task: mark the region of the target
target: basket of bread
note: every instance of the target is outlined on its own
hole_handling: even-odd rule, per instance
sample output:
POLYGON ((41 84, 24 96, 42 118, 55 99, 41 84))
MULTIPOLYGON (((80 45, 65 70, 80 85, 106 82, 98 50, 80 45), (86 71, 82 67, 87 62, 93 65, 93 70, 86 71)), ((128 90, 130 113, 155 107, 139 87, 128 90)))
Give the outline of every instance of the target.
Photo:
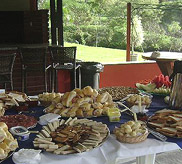
POLYGON ((40 103, 40 105, 47 107, 52 104, 53 99, 57 98, 56 97, 60 99, 62 95, 61 93, 53 93, 55 92, 51 93, 46 92, 38 95, 38 100, 40 103))
POLYGON ((119 142, 128 143, 138 143, 143 141, 146 140, 149 133, 148 134, 148 129, 145 127, 147 126, 138 121, 129 121, 123 124, 118 128, 116 128, 114 129, 114 133, 116 136, 117 140, 121 141, 119 142))
POLYGON ((8 130, 8 129, 7 125, 3 122, 0 122, 0 162, 9 156, 10 152, 15 151, 18 147, 18 143, 16 139, 14 139, 14 138, 8 130))
POLYGON ((60 155, 79 153, 87 151, 99 146, 106 140, 108 135, 109 135, 109 130, 107 126, 105 124, 91 120, 85 119, 78 119, 75 117, 74 119, 70 118, 66 120, 63 119, 54 121, 55 122, 50 123, 49 122, 47 126, 43 126, 43 128, 36 137, 33 142, 34 146, 34 147, 42 149, 48 152, 60 155))
POLYGON ((48 107, 46 108, 45 112, 48 113, 52 113, 59 114, 63 117, 94 117, 92 116, 96 117, 100 116, 107 115, 107 113, 108 109, 116 107, 115 103, 113 102, 112 97, 108 92, 105 92, 101 94, 98 93, 97 90, 93 89, 89 86, 86 87, 82 89, 80 89, 76 88, 70 92, 66 92, 61 98, 57 97, 54 100, 53 98, 52 104, 48 107))
POLYGON ((159 111, 158 111, 153 115, 149 118, 148 122, 148 126, 162 134, 170 137, 181 138, 182 138, 182 111, 172 110, 168 109, 164 109, 159 111))
POLYGON ((135 106, 133 105, 139 106, 137 105, 145 106, 147 108, 150 106, 151 102, 151 97, 150 97, 146 95, 132 94, 130 96, 129 94, 126 98, 126 104, 130 107, 135 106))

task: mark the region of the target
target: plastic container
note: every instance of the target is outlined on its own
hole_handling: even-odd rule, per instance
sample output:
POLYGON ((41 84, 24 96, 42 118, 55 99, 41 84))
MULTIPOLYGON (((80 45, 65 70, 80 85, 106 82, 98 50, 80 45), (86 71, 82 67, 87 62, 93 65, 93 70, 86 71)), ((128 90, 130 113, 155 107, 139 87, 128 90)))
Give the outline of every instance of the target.
POLYGON ((10 131, 17 140, 24 141, 29 139, 30 132, 24 127, 22 126, 16 126, 11 128, 10 127, 10 131))
POLYGON ((110 108, 107 113, 108 117, 109 117, 109 121, 112 122, 119 122, 120 120, 121 114, 119 109, 117 108, 110 108))
POLYGON ((13 162, 16 164, 39 164, 41 160, 41 154, 40 156, 41 150, 27 149, 20 149, 19 151, 14 153, 12 157, 13 162))
POLYGON ((84 88, 86 86, 90 86, 95 89, 99 89, 100 77, 100 72, 103 72, 104 67, 101 63, 95 62, 82 62, 80 63, 81 67, 81 87, 84 88))

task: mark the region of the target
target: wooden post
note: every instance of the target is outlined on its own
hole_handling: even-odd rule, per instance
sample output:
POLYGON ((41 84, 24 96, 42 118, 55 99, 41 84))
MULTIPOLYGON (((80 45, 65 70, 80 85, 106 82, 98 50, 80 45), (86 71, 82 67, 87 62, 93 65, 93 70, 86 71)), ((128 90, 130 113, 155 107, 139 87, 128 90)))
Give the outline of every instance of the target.
POLYGON ((36 4, 38 4, 37 0, 30 0, 30 11, 37 11, 38 9, 38 5, 36 4))
POLYGON ((63 9, 62 0, 57 0, 57 19, 58 33, 58 45, 64 46, 63 33, 63 9))
POLYGON ((130 61, 130 44, 131 30, 131 3, 127 3, 127 47, 126 51, 127 49, 126 54, 126 61, 130 61))
POLYGON ((56 23, 57 25, 56 21, 55 17, 56 19, 55 6, 55 0, 50 0, 50 9, 51 23, 51 36, 52 44, 57 44, 56 33, 56 23))

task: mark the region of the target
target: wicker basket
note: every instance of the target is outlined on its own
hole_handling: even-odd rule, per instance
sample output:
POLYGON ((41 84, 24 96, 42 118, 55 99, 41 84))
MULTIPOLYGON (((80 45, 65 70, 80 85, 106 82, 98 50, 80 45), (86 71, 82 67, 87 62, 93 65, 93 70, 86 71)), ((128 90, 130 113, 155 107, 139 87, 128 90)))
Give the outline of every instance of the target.
POLYGON ((138 143, 143 141, 147 139, 148 133, 149 135, 148 129, 146 129, 145 133, 142 135, 134 137, 131 137, 121 136, 117 134, 116 136, 117 140, 121 141, 119 142, 128 143, 132 143, 130 144, 134 143, 138 143))

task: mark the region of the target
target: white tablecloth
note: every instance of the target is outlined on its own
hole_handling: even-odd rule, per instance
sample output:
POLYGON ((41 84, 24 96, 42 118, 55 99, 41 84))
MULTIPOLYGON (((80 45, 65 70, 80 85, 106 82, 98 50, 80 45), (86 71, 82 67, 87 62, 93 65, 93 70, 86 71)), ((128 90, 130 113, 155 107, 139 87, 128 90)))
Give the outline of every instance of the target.
POLYGON ((56 155, 45 152, 41 154, 42 159, 40 164, 46 164, 44 163, 55 164, 115 164, 117 159, 142 156, 152 154, 180 149, 178 145, 174 143, 166 142, 162 142, 158 140, 154 139, 148 139, 143 142, 135 144, 126 144, 118 142, 112 134, 111 136, 109 136, 107 140, 101 147, 93 149, 93 150, 79 154, 69 155, 56 155))

